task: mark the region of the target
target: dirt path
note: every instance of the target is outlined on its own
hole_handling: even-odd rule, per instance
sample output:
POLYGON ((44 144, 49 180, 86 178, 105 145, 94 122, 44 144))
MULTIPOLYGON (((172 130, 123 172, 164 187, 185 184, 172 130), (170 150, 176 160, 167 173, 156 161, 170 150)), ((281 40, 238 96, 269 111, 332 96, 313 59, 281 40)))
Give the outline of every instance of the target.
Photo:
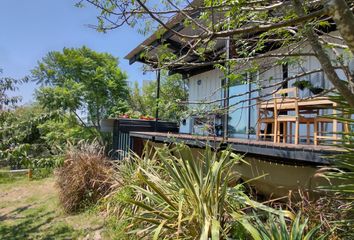
POLYGON ((25 239, 96 239, 94 240, 102 239, 100 233, 103 222, 103 218, 89 212, 71 216, 65 215, 58 205, 58 199, 53 178, 47 178, 47 179, 36 181, 21 180, 12 183, 0 184, 0 239, 8 240, 25 239))

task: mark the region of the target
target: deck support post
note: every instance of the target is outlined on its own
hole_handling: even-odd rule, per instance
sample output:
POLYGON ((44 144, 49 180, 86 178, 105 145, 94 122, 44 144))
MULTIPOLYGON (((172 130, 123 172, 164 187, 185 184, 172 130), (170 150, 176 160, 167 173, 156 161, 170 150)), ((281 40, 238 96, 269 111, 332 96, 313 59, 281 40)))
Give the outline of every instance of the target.
POLYGON ((156 98, 156 103, 155 120, 155 124, 154 131, 157 132, 158 128, 159 109, 159 105, 160 91, 160 77, 161 79, 160 73, 161 69, 157 70, 157 81, 156 98))
MULTIPOLYGON (((230 65, 228 61, 230 58, 230 37, 227 37, 226 42, 226 59, 227 75, 224 81, 224 107, 225 111, 224 116, 223 133, 224 131, 223 137, 226 142, 228 138, 228 134, 229 110, 229 79, 230 69, 230 65)), ((228 19, 228 23, 230 20, 231 19, 228 19)))

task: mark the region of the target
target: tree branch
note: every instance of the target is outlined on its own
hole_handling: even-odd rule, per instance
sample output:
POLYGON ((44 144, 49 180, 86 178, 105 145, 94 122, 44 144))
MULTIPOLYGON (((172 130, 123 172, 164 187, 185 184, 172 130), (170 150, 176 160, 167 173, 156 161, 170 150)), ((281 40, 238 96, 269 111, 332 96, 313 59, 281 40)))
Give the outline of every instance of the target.
MULTIPOLYGON (((331 61, 319 41, 318 37, 310 26, 306 25, 304 27, 304 34, 308 39, 313 50, 316 54, 318 59, 322 66, 324 71, 331 82, 337 89, 340 93, 348 102, 350 106, 354 108, 354 93, 350 91, 346 83, 340 79, 335 71, 334 67, 332 66, 331 61)), ((301 0, 293 0, 295 10, 299 16, 303 16, 305 13, 301 0)))

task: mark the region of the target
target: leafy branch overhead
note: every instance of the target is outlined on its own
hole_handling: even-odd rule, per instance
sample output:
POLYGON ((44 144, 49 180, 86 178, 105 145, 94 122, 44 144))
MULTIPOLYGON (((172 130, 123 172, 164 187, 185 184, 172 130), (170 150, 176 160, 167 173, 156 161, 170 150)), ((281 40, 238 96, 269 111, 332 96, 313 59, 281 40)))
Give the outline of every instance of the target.
MULTIPOLYGON (((312 56, 317 58, 323 71, 339 93, 344 96, 351 106, 354 107, 354 82, 353 71, 349 70, 348 65, 354 51, 354 32, 349 30, 354 28, 353 1, 338 0, 328 1, 305 1, 301 0, 285 1, 270 0, 266 1, 227 0, 217 1, 213 0, 179 1, 147 1, 133 0, 129 1, 91 0, 80 0, 78 6, 83 7, 87 3, 94 6, 99 10, 98 17, 98 24, 92 27, 104 32, 128 25, 145 34, 154 32, 143 44, 135 49, 127 56, 132 62, 139 61, 156 68, 168 69, 173 73, 189 74, 193 69, 219 68, 224 71, 226 76, 232 79, 234 74, 245 72, 250 68, 262 71, 269 69, 279 62, 293 64, 295 58, 312 56), (344 71, 347 81, 342 81, 336 70, 339 66, 344 71), (343 62, 331 62, 331 55, 347 60, 343 62)), ((295 64, 301 65, 298 60, 295 64)))

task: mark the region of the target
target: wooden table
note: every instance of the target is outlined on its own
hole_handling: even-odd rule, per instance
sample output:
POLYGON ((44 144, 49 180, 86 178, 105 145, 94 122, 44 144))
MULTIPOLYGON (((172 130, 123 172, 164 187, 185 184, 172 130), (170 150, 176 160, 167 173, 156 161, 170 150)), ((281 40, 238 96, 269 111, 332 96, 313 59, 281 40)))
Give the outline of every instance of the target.
MULTIPOLYGON (((333 109, 333 114, 334 116, 337 112, 336 107, 337 107, 337 103, 331 100, 327 97, 315 97, 317 98, 297 99, 297 102, 299 110, 300 111, 307 111, 323 109, 333 109)), ((284 98, 277 103, 276 108, 279 111, 285 111, 294 110, 295 106, 295 99, 293 98, 284 98)), ((258 111, 266 110, 267 111, 274 111, 275 104, 273 99, 268 100, 260 102, 258 106, 259 107, 258 111)), ((333 120, 333 133, 337 132, 337 130, 338 120, 334 119, 333 120)), ((317 142, 317 139, 315 139, 315 142, 317 142)), ((334 138, 336 138, 335 136, 334 134, 334 138)))
MULTIPOLYGON (((334 109, 337 105, 337 103, 331 100, 327 97, 317 97, 319 98, 298 99, 298 105, 300 110, 307 110, 326 109, 334 109)), ((282 100, 277 104, 277 109, 280 110, 289 110, 294 109, 295 99, 292 98, 288 99, 286 98, 282 100)), ((268 110, 269 111, 273 111, 274 109, 274 101, 271 99, 267 101, 262 101, 259 105, 260 109, 268 110)))

